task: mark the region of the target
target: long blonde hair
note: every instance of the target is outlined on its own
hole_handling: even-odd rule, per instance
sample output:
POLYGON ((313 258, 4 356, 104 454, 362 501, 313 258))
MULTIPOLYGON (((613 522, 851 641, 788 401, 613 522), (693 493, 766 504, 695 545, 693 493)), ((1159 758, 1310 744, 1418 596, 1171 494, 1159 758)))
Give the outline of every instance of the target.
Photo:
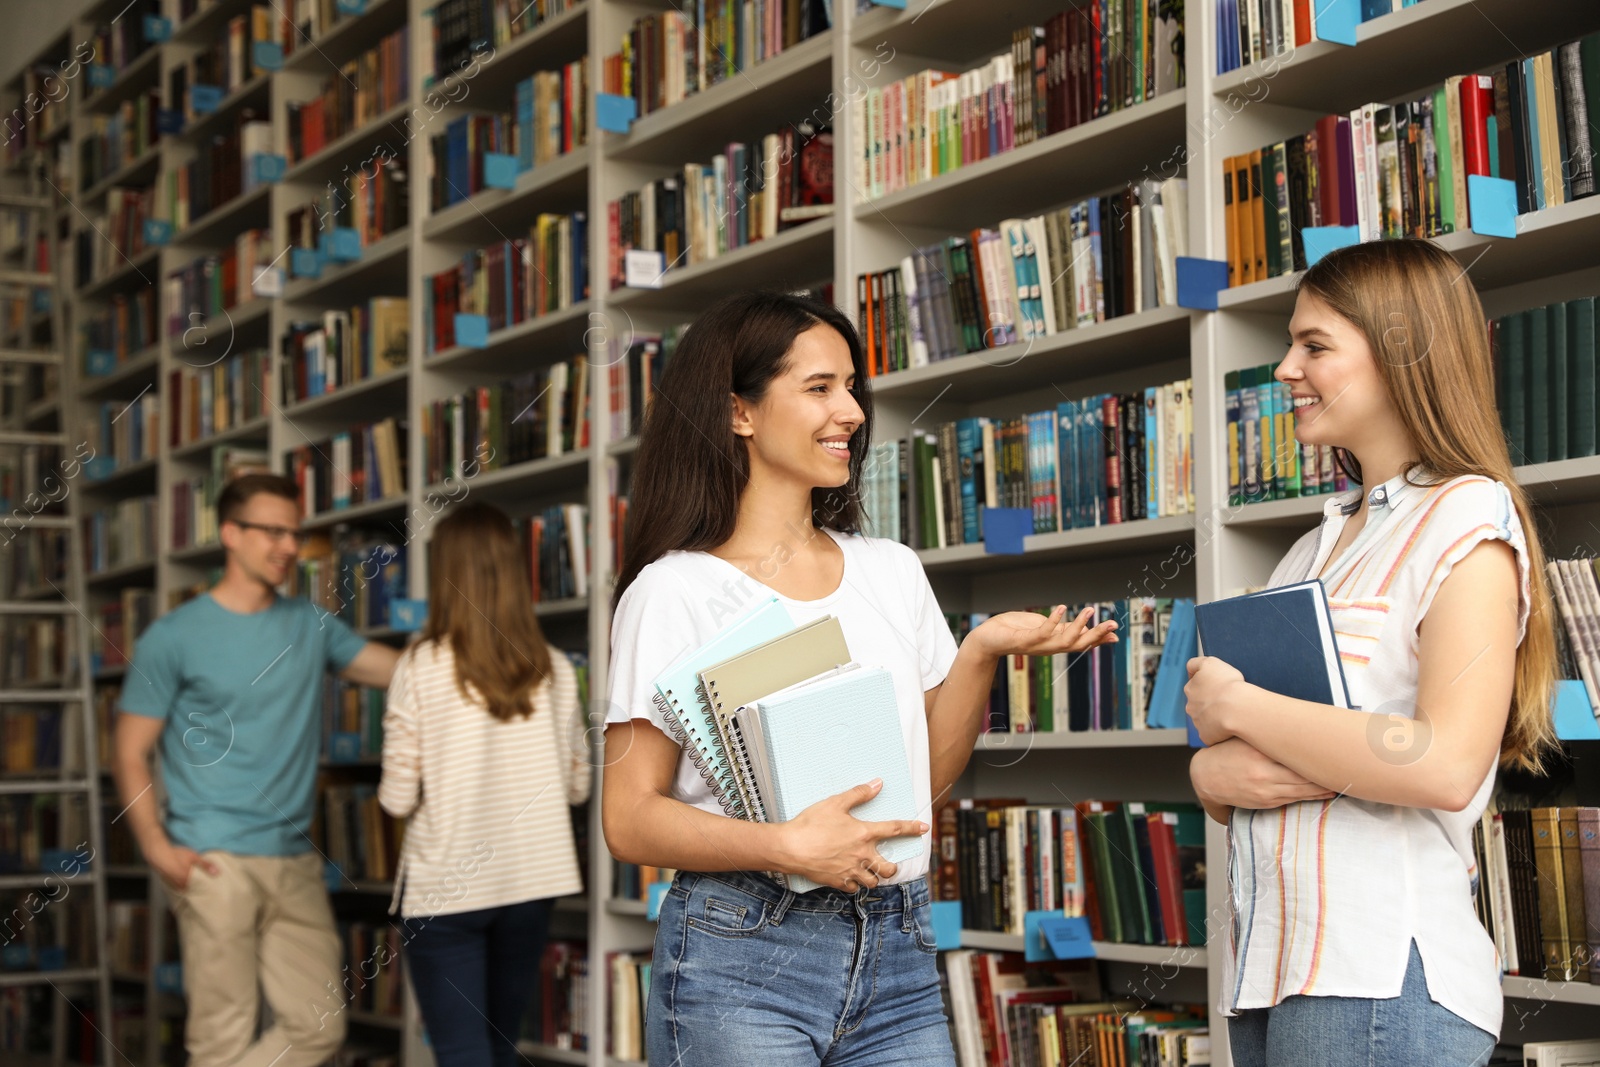
MULTIPOLYGON (((1349 245, 1326 256, 1304 274, 1297 291, 1314 296, 1360 330, 1372 348, 1382 380, 1421 459, 1403 473, 1419 468, 1439 483, 1464 475, 1481 475, 1506 484, 1527 537, 1531 600, 1525 636, 1516 653, 1513 701, 1501 744, 1501 765, 1538 771, 1544 754, 1556 745, 1550 702, 1557 671, 1551 600, 1545 573, 1545 560, 1526 495, 1517 481, 1496 408, 1486 319, 1473 285, 1453 258, 1433 244, 1416 238, 1349 245)), ((1360 483, 1360 465, 1342 449, 1338 461, 1360 483)))

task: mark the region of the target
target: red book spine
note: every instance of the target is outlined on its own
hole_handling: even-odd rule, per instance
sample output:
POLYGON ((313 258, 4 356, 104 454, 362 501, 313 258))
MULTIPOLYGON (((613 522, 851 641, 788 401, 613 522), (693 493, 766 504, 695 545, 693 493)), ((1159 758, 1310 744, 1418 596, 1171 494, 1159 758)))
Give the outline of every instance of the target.
POLYGON ((1341 171, 1338 155, 1337 116, 1329 115, 1318 120, 1316 125, 1318 148, 1318 201, 1323 225, 1341 225, 1339 182, 1341 171))
POLYGON ((1107 523, 1119 523, 1123 521, 1121 474, 1122 435, 1120 425, 1120 399, 1115 395, 1107 395, 1102 405, 1105 451, 1107 523))
POLYGON ((1491 173, 1486 124, 1487 117, 1494 113, 1493 90, 1493 78, 1485 75, 1474 75, 1463 78, 1460 84, 1462 133, 1466 173, 1487 176, 1491 173))

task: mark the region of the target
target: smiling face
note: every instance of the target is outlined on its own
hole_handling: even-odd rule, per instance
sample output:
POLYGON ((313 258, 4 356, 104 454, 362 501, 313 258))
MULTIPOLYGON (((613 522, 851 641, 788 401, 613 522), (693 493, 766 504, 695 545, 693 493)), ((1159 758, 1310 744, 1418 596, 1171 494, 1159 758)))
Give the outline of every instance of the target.
POLYGON ((257 492, 244 503, 234 519, 223 523, 221 533, 230 568, 237 568, 248 578, 274 589, 285 581, 298 556, 299 545, 297 539, 279 531, 298 531, 301 519, 298 503, 267 492, 257 492))
POLYGON ((1303 444, 1336 446, 1360 453, 1363 441, 1404 433, 1400 418, 1380 372, 1371 346, 1362 332, 1313 295, 1301 293, 1289 329, 1289 348, 1274 374, 1277 380, 1288 385, 1293 399, 1296 438, 1303 444))
POLYGON ((784 480, 809 489, 845 485, 850 478, 850 438, 861 425, 865 416, 852 391, 857 381, 849 347, 833 328, 821 324, 799 334, 788 354, 786 369, 771 380, 761 401, 754 405, 735 395, 733 432, 745 438, 750 452, 750 480, 784 480))

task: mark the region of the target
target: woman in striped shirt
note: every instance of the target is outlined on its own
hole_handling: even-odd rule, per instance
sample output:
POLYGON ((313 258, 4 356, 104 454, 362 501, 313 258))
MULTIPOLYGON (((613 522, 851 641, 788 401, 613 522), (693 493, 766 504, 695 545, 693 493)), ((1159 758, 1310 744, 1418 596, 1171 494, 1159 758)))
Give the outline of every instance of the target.
POLYGON ((387 696, 379 802, 394 817, 409 817, 394 895, 404 917, 404 949, 412 981, 439 1067, 510 1067, 521 1062, 515 1046, 524 1012, 533 999, 553 898, 582 890, 568 805, 586 801, 591 781, 576 675, 566 656, 545 643, 531 603, 529 574, 516 532, 506 515, 488 504, 468 503, 438 522, 431 546, 428 621, 419 639, 400 658, 387 696))
POLYGON ((1231 925, 1224 952, 1222 1004, 1237 1067, 1341 1067, 1374 1063, 1462 1067, 1487 1063, 1499 1035, 1502 1007, 1495 947, 1475 915, 1473 829, 1488 803, 1498 764, 1535 768, 1554 741, 1549 702, 1556 661, 1543 558, 1496 413, 1484 313, 1471 283, 1451 256, 1424 240, 1361 243, 1329 254, 1303 276, 1278 378, 1293 395, 1296 438, 1304 445, 1331 445, 1356 489, 1328 498, 1320 527, 1299 540, 1272 574, 1271 586, 1320 577, 1326 588, 1353 711, 1285 698, 1247 684, 1236 669, 1210 656, 1191 661, 1187 705, 1206 744, 1190 765, 1194 788, 1213 817, 1229 826, 1231 925))

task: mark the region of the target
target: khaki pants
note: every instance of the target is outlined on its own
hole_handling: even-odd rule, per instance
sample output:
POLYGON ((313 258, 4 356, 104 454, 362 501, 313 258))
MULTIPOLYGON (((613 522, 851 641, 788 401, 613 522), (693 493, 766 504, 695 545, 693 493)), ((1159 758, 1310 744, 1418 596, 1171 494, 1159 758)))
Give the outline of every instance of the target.
POLYGON ((186 1041, 192 1067, 316 1067, 328 1060, 345 1036, 344 990, 341 978, 341 948, 322 876, 322 859, 316 852, 294 857, 248 856, 213 850, 203 855, 220 870, 216 876, 194 867, 185 891, 167 886, 178 922, 188 1011, 186 1041), (272 1010, 273 1024, 256 1040, 259 1004, 263 993, 272 1010))

